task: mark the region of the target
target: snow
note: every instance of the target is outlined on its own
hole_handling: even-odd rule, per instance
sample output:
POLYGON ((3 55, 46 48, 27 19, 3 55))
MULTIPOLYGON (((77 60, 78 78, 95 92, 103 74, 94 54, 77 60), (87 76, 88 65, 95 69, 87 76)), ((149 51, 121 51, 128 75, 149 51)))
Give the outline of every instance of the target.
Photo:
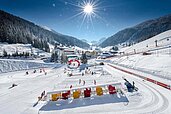
MULTIPOLYGON (((53 30, 46 26, 41 26, 42 28, 48 30, 48 31, 52 31, 53 30)), ((55 5, 54 3, 53 5, 55 5)))
MULTIPOLYGON (((10 44, 0 43, 0 55, 4 55, 3 54, 4 49, 7 53, 13 55, 11 54, 16 53, 17 50, 19 52, 17 53, 30 52, 28 53, 33 53, 35 55, 39 54, 40 55, 44 55, 46 57, 50 57, 51 55, 51 54, 38 49, 31 46, 31 44, 10 44)), ((52 48, 53 48, 51 45, 49 46, 52 48)))
POLYGON ((1 96, 0 103, 0 107, 1 113, 6 114, 12 113, 15 114, 21 113, 22 114, 53 114, 60 113, 58 114, 69 113, 75 114, 82 113, 96 113, 100 114, 107 113, 111 114, 115 113, 120 114, 125 113, 129 114, 140 113, 162 113, 166 114, 171 113, 171 107, 169 104, 171 101, 170 91, 151 83, 142 81, 141 79, 132 76, 124 73, 106 65, 95 68, 96 67, 90 67, 91 71, 95 70, 98 71, 98 69, 104 69, 104 71, 108 73, 102 76, 101 73, 94 74, 96 75, 87 74, 83 76, 80 75, 68 77, 64 72, 64 67, 56 68, 50 67, 52 68, 46 68, 47 75, 39 72, 39 70, 35 73, 33 73, 33 70, 27 70, 29 73, 29 75, 25 75, 25 71, 20 71, 8 73, 1 74, 0 79, 0 90, 1 88, 0 95, 1 96), (122 83, 121 87, 125 90, 124 82, 123 77, 127 78, 130 82, 135 81, 136 86, 140 90, 137 92, 131 93, 124 91, 124 96, 120 94, 98 96, 94 95, 90 98, 74 99, 65 100, 54 102, 41 101, 34 107, 32 106, 36 103, 38 95, 40 97, 41 92, 45 90, 47 92, 54 91, 62 89, 69 89, 70 85, 73 85, 73 87, 83 87, 90 86, 94 85, 93 80, 97 80, 97 85, 102 84, 118 82, 118 81, 122 83), (86 84, 78 84, 78 79, 85 80, 86 84), (12 83, 19 85, 11 89, 8 89, 12 83))
POLYGON ((113 62, 118 64, 125 65, 128 67, 141 70, 143 71, 150 72, 156 74, 170 77, 171 80, 171 70, 170 72, 171 67, 170 62, 171 64, 171 58, 170 58, 171 56, 169 55, 158 54, 158 55, 155 54, 144 56, 141 54, 136 54, 138 55, 134 55, 127 57, 115 58, 112 60, 113 62))
POLYGON ((104 52, 107 52, 111 50, 113 46, 107 46, 107 47, 100 49, 104 52))
POLYGON ((13 59, 15 60, 9 59, 0 59, 0 73, 10 72, 15 71, 24 70, 38 68, 46 67, 55 66, 55 64, 47 63, 43 63, 45 62, 38 60, 40 61, 36 60, 38 61, 32 60, 17 60, 13 59))
POLYGON ((32 108, 33 104, 37 101, 37 97, 41 94, 42 91, 46 90, 50 90, 53 88, 53 84, 51 83, 56 83, 61 81, 59 80, 63 77, 59 77, 57 81, 56 78, 58 77, 58 73, 54 70, 50 68, 47 69, 45 69, 47 73, 47 75, 46 75, 43 73, 39 73, 39 69, 34 75, 33 70, 31 70, 29 71, 29 75, 25 75, 25 71, 15 72, 1 74, 0 78, 0 82, 2 82, 2 80, 5 83, 0 83, 0 98, 1 96, 0 103, 0 109, 2 114, 7 114, 11 113, 16 114, 22 113, 24 114, 29 112, 30 111, 36 112, 36 110, 32 110, 32 108), (19 85, 11 89, 8 89, 11 85, 13 83, 19 85), (5 80, 10 80, 8 81, 4 81, 5 80))
POLYGON ((131 70, 135 70, 140 72, 138 73, 147 73, 148 76, 151 76, 156 79, 157 77, 157 80, 161 80, 167 83, 170 83, 171 77, 171 64, 170 66, 171 60, 171 46, 170 48, 171 42, 171 30, 169 30, 167 31, 162 33, 149 39, 139 43, 132 46, 121 49, 123 51, 126 53, 135 53, 133 55, 125 56, 120 56, 110 59, 112 63, 128 68, 131 70), (149 51, 147 52, 152 54, 150 55, 143 55, 142 53, 138 54, 133 52, 135 48, 136 49, 136 52, 144 52, 149 51), (155 40, 159 41, 158 42, 158 46, 156 48, 155 44, 155 40), (145 46, 149 45, 148 46, 148 47, 145 46))
MULTIPOLYGON (((121 113, 131 114, 136 113, 134 114, 141 113, 166 113, 166 114, 171 112, 169 103, 171 99, 169 98, 171 98, 169 94, 164 94, 162 93, 166 93, 171 91, 162 88, 150 83, 146 82, 143 81, 138 78, 132 77, 131 76, 124 73, 116 70, 107 66, 104 66, 105 70, 106 70, 112 74, 113 75, 111 75, 113 79, 121 80, 123 76, 131 81, 134 80, 136 84, 136 85, 139 89, 139 92, 131 93, 125 93, 126 96, 118 96, 117 94, 112 96, 111 95, 97 96, 93 96, 90 98, 75 99, 65 100, 54 102, 51 101, 44 104, 44 105, 39 111, 40 114, 51 114, 60 113, 58 114, 69 113, 77 114, 80 113, 95 113, 101 114, 105 113, 114 114, 112 113, 123 114, 121 113)), ((106 80, 108 76, 104 76, 104 80, 101 76, 97 78, 92 76, 92 77, 88 76, 82 77, 82 76, 77 78, 75 77, 67 77, 65 81, 64 79, 63 81, 58 88, 60 88, 65 85, 69 84, 76 83, 76 79, 78 82, 78 78, 82 78, 89 82, 90 81, 92 81, 91 78, 99 80, 97 82, 101 81, 106 84, 106 80), (75 78, 75 83, 74 81, 75 78)), ((110 77, 109 80, 111 79, 110 77)))
POLYGON ((158 47, 162 47, 166 46, 171 45, 171 30, 167 30, 169 31, 166 31, 149 39, 142 42, 136 44, 130 47, 123 48, 120 50, 126 53, 134 53, 134 48, 136 52, 148 51, 149 50, 156 48, 156 44, 155 41, 157 40, 158 47))
POLYGON ((83 50, 85 53, 86 50, 82 48, 75 46, 74 45, 74 49, 75 49, 82 52, 83 50))
MULTIPOLYGON (((138 77, 123 72, 113 68, 108 65, 109 63, 125 70, 139 74, 159 81, 167 84, 171 83, 169 79, 171 76, 171 65, 170 67, 171 60, 169 52, 170 48, 166 48, 155 51, 150 51, 151 55, 147 55, 137 54, 134 55, 110 58, 109 60, 105 60, 97 61, 93 59, 88 62, 95 65, 100 62, 104 62, 105 65, 98 66, 94 67, 89 67, 90 71, 96 72, 94 75, 86 73, 83 77, 78 70, 73 70, 73 76, 69 77, 64 71, 65 66, 58 64, 45 64, 44 62, 36 60, 0 60, 0 69, 2 69, 2 72, 9 72, 7 73, 0 73, 0 109, 2 114, 59 114, 66 114, 70 113, 75 114, 93 114, 91 113, 100 114, 141 114, 171 114, 171 91, 155 84, 144 80, 138 77), (88 98, 73 99, 72 97, 67 100, 49 101, 48 99, 45 101, 39 101, 37 105, 33 106, 37 101, 38 96, 44 91, 50 93, 51 92, 70 89, 71 84, 75 88, 82 88, 95 86, 93 81, 96 80, 96 85, 103 85, 111 83, 120 83, 122 84, 116 87, 122 90, 124 94, 118 93, 113 95, 105 94, 101 96, 98 96, 92 93, 92 97, 88 98), (132 83, 134 81, 138 91, 131 93, 127 91, 124 82, 123 78, 125 78, 132 83), (46 73, 46 76, 44 72, 40 73, 40 68, 42 64, 46 73), (10 89, 12 84, 16 84, 18 85, 10 89), (37 73, 33 73, 34 69, 36 69, 37 73), (26 71, 30 72, 26 75, 26 71), (15 71, 16 70, 22 70, 24 71, 15 71), (81 83, 78 82, 81 78, 81 83), (85 81, 85 84, 82 82, 85 81)), ((149 49, 155 49, 159 47, 155 47, 154 42, 156 40, 160 41, 158 46, 163 47, 170 45, 169 41, 164 39, 170 36, 171 31, 167 31, 163 33, 154 37, 153 38, 123 50, 128 53, 136 49, 141 51, 145 51, 149 49), (146 48, 147 43, 149 48, 146 48)))
POLYGON ((49 43, 48 43, 50 50, 50 52, 53 52, 55 46, 49 43))

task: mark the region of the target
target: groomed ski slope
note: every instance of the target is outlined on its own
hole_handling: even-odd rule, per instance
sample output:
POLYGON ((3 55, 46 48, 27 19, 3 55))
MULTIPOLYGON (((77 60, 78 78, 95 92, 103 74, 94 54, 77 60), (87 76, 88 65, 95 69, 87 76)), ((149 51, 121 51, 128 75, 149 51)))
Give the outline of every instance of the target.
POLYGON ((126 53, 134 53, 136 50, 136 53, 140 52, 144 52, 150 50, 154 50, 152 49, 156 48, 156 42, 154 41, 157 41, 157 46, 158 48, 162 47, 169 46, 171 45, 171 30, 167 30, 169 31, 166 31, 151 38, 147 40, 141 42, 129 47, 123 48, 119 51, 122 51, 126 53))
POLYGON ((43 114, 57 114, 55 113, 62 114, 67 114, 72 112, 72 114, 84 113, 112 114, 116 113, 117 114, 132 114, 143 113, 147 114, 156 113, 168 114, 171 113, 171 106, 170 104, 171 100, 170 91, 149 82, 144 81, 141 79, 127 74, 112 68, 112 67, 105 65, 104 69, 112 74, 110 75, 102 76, 98 75, 78 76, 69 77, 65 74, 63 72, 64 67, 53 69, 46 69, 47 75, 38 72, 34 74, 31 69, 29 75, 25 75, 25 71, 16 72, 12 72, 7 74, 1 74, 0 79, 0 110, 2 114, 38 114, 36 113, 43 114), (41 102, 35 107, 32 105, 37 102, 37 97, 40 96, 41 92, 45 90, 46 91, 51 91, 69 87, 72 83, 73 86, 83 86, 78 84, 78 79, 86 80, 84 81, 86 82, 85 86, 89 85, 93 85, 93 80, 96 80, 98 85, 99 84, 111 82, 118 81, 124 82, 123 77, 127 78, 130 82, 134 80, 136 85, 139 89, 139 92, 129 93, 125 92, 125 96, 118 95, 110 96, 107 95, 99 97, 93 96, 95 97, 83 99, 59 102, 53 102, 46 104, 46 102, 41 102), (19 85, 11 89, 8 89, 12 83, 18 84, 19 85), (55 105, 57 104, 62 104, 59 106, 55 105))

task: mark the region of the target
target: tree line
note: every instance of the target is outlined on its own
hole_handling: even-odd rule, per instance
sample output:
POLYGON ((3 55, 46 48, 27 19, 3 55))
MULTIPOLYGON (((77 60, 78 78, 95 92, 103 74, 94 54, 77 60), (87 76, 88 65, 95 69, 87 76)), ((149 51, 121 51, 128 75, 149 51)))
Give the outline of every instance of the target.
POLYGON ((54 44, 57 42, 58 42, 64 45, 71 46, 75 45, 81 47, 86 47, 90 46, 86 43, 82 42, 79 40, 73 37, 68 36, 56 33, 52 31, 47 30, 33 23, 23 19, 19 17, 14 16, 1 10, 0 11, 0 42, 6 42, 10 44, 16 43, 31 44, 35 47, 45 51, 48 52, 50 51, 48 43, 54 44))
POLYGON ((14 57, 12 58, 19 57, 23 57, 27 58, 31 56, 32 55, 28 52, 18 53, 18 51, 14 52, 16 53, 10 54, 4 49, 3 52, 4 53, 0 56, 5 58, 9 58, 14 57))

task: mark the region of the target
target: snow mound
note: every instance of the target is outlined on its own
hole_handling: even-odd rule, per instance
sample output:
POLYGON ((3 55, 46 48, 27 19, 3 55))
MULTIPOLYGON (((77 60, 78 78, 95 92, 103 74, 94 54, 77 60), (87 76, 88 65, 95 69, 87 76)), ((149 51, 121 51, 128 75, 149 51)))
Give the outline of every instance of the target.
POLYGON ((14 60, 0 59, 0 73, 2 73, 16 71, 30 69, 38 68, 47 67, 52 67, 56 65, 54 64, 46 63, 34 61, 22 60, 14 60))

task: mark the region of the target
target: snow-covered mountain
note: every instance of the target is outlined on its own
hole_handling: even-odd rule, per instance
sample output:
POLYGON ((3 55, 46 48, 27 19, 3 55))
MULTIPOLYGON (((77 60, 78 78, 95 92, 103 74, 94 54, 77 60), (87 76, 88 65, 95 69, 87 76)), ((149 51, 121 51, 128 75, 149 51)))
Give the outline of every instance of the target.
POLYGON ((82 41, 74 37, 61 34, 60 34, 53 30, 45 26, 42 27, 21 18, 0 10, 0 33, 3 33, 1 34, 0 35, 0 42, 8 42, 9 44, 16 43, 31 44, 35 47, 46 51, 49 51, 48 43, 54 44, 57 42, 64 45, 70 46, 76 46, 84 48, 89 46, 90 45, 85 42, 82 42, 82 41))
POLYGON ((152 37, 163 32, 171 29, 171 15, 166 15, 168 16, 164 16, 156 19, 146 21, 137 25, 133 27, 127 28, 118 32, 112 36, 108 38, 103 42, 99 45, 103 47, 110 46, 114 46, 122 43, 127 42, 128 44, 129 45, 133 43, 135 43, 143 41, 152 37))
POLYGON ((151 38, 136 44, 129 47, 122 48, 121 51, 124 51, 126 53, 134 53, 134 49, 136 52, 142 52, 154 49, 156 48, 165 47, 171 46, 171 30, 170 30, 163 32, 151 38), (156 40, 157 42, 157 47, 156 44, 156 40))
POLYGON ((101 38, 97 43, 99 45, 107 39, 108 38, 103 37, 105 38, 101 38))
POLYGON ((169 31, 162 32, 162 33, 151 38, 136 44, 129 47, 125 47, 120 49, 120 51, 126 53, 124 54, 128 56, 114 57, 112 60, 112 62, 131 68, 136 69, 140 71, 148 73, 157 77, 158 77, 171 80, 171 65, 170 67, 171 60, 171 56, 170 58, 171 52, 171 30, 167 30, 169 31), (149 53, 149 55, 145 55, 143 54, 144 52, 149 53), (156 42, 157 40, 157 44, 156 46, 156 42))

